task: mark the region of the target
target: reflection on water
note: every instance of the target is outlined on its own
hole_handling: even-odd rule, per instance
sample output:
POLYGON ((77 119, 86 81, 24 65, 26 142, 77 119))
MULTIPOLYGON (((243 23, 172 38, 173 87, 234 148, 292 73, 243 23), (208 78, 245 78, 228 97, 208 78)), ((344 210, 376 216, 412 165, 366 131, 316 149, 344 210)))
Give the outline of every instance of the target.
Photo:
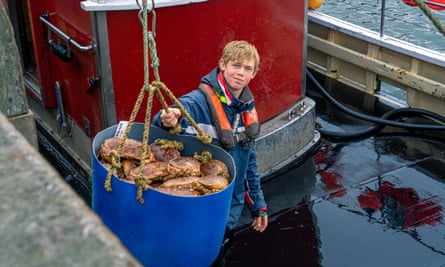
POLYGON ((369 216, 376 212, 381 212, 383 220, 390 228, 399 229, 412 229, 426 224, 434 226, 443 220, 442 207, 437 203, 441 200, 436 196, 426 198, 422 198, 413 188, 407 187, 398 187, 388 181, 379 181, 377 189, 372 189, 368 187, 357 197, 360 207, 367 212, 369 216))
POLYGON ((300 166, 277 178, 268 182, 263 185, 263 190, 268 202, 269 225, 265 233, 259 234, 251 229, 248 225, 251 221, 250 215, 246 212, 241 220, 241 224, 246 226, 236 233, 233 246, 226 257, 226 267, 235 266, 317 266, 320 258, 318 246, 317 234, 313 215, 311 210, 310 195, 316 183, 315 176, 315 161, 311 158, 300 166))
MULTIPOLYGON (((281 176, 269 181, 262 185, 265 196, 267 196, 268 210, 268 214, 274 214, 282 212, 283 208, 294 207, 299 203, 304 202, 305 199, 309 199, 315 184, 315 161, 311 158, 298 168, 293 169, 281 176)), ((240 220, 239 227, 249 225, 252 221, 249 210, 245 209, 243 215, 240 220)), ((271 218, 272 222, 275 218, 271 218)))
POLYGON ((264 184, 264 190, 270 206, 270 226, 264 233, 258 234, 249 227, 242 228, 236 233, 233 247, 228 253, 226 266, 364 266, 443 266, 445 262, 445 226, 444 222, 445 192, 445 185, 442 171, 445 164, 445 143, 410 135, 387 134, 357 141, 335 143, 324 140, 320 150, 304 164, 293 169, 288 173, 264 184))
MULTIPOLYGON (((403 3, 403 0, 386 0, 385 7, 384 34, 390 36, 430 49, 445 53, 445 37, 422 11, 419 7, 411 7, 403 3)), ((316 10, 329 15, 361 26, 380 33, 380 13, 382 5, 382 0, 373 0, 369 1, 363 0, 324 0, 322 6, 316 10)), ((442 25, 445 25, 445 11, 431 11, 438 18, 442 25)))

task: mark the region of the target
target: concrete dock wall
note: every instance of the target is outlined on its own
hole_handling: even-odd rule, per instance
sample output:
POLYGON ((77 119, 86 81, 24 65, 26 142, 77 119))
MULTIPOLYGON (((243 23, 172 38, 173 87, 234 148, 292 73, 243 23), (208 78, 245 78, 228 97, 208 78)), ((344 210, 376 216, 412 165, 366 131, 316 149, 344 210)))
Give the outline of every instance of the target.
POLYGON ((0 112, 4 114, 15 127, 22 132, 31 145, 37 148, 37 138, 33 113, 28 108, 27 100, 24 85, 22 68, 18 48, 15 41, 13 29, 11 24, 3 1, 0 4, 0 33, 0 112))
POLYGON ((119 240, 104 226, 100 219, 73 190, 15 128, 4 115, 0 114, 0 248, 0 266, 7 266, 100 266, 108 267, 115 266, 139 266, 139 264, 121 244, 119 240))

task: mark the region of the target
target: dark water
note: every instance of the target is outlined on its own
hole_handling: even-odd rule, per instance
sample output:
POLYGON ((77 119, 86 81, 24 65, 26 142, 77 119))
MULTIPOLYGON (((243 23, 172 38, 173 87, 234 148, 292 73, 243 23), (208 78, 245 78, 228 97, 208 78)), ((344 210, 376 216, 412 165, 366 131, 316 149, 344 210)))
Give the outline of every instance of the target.
MULTIPOLYGON (((373 136, 352 140, 330 140, 323 138, 321 148, 303 164, 292 169, 287 173, 263 184, 263 188, 269 208, 270 225, 264 233, 258 234, 247 226, 240 228, 235 235, 234 244, 226 258, 226 266, 289 266, 394 267, 445 266, 445 140, 443 132, 432 133, 428 131, 410 131, 385 127, 383 131, 373 136)), ((324 129, 336 129, 348 127, 348 132, 365 124, 343 114, 318 97, 310 87, 307 95, 317 100, 317 124, 321 122, 324 129)), ((251 220, 247 215, 241 222, 247 224, 251 220)), ((356 103, 362 103, 358 94, 356 103)), ((376 111, 384 108, 376 105, 376 111)))
POLYGON ((270 209, 271 219, 269 228, 261 235, 247 227, 240 230, 235 237, 234 246, 227 256, 227 266, 414 266, 445 266, 445 226, 443 222, 445 202, 445 144, 413 137, 393 134, 353 142, 343 143, 324 142, 319 152, 302 165, 264 185, 264 189, 270 209))
MULTIPOLYGON (((384 12, 385 16, 383 34, 394 37, 426 48, 445 53, 445 37, 419 7, 411 7, 403 3, 403 0, 386 0, 384 12)), ((380 15, 382 8, 382 0, 373 0, 369 1, 361 0, 324 0, 322 6, 316 10, 329 15, 361 26, 380 33, 380 15)), ((445 11, 431 11, 442 25, 445 25, 445 11)))

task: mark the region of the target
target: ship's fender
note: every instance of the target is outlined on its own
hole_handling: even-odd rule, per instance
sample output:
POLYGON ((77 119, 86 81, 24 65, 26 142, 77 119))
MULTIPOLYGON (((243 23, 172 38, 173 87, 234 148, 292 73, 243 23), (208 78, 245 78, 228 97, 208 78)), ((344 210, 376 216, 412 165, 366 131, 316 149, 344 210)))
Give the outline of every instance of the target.
POLYGON ((310 10, 314 10, 319 8, 322 4, 322 0, 308 0, 308 7, 310 10))

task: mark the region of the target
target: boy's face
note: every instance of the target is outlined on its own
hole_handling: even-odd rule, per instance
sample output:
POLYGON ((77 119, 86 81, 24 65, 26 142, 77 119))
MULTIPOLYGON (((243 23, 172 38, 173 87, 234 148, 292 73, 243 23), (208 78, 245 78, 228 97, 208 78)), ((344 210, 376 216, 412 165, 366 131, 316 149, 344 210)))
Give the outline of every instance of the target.
POLYGON ((238 97, 244 87, 248 85, 250 81, 256 76, 255 69, 255 63, 254 59, 245 59, 241 61, 235 61, 229 60, 226 65, 222 60, 219 63, 220 70, 222 71, 225 79, 235 95, 238 97))

